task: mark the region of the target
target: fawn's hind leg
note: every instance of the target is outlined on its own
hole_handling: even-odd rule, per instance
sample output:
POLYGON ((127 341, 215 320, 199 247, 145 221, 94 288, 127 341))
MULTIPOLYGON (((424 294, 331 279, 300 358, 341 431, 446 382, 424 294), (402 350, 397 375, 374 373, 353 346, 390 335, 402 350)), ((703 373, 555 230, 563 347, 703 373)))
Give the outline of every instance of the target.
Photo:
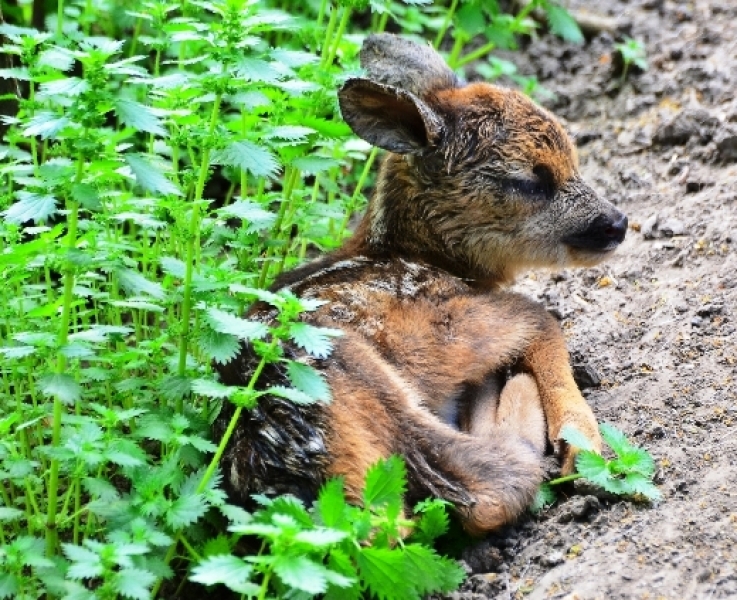
POLYGON ((461 430, 483 439, 510 433, 528 442, 542 456, 546 447, 546 422, 538 387, 533 377, 526 373, 517 373, 505 381, 496 376, 489 377, 478 389, 460 423, 461 430))

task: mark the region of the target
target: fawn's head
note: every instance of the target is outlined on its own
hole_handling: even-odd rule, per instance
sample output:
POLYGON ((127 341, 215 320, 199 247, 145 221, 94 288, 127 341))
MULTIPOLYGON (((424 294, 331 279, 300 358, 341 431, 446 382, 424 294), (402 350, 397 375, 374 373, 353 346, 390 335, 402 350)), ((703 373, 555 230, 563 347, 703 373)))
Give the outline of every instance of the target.
POLYGON ((360 57, 369 77, 349 79, 338 94, 343 116, 357 135, 390 153, 384 161, 367 214, 349 248, 354 251, 371 254, 393 254, 422 259, 459 275, 490 284, 508 282, 521 270, 532 267, 590 266, 597 263, 624 240, 628 219, 612 205, 599 197, 579 176, 576 150, 567 134, 553 116, 520 93, 484 83, 463 84, 432 49, 389 34, 368 37, 360 57))

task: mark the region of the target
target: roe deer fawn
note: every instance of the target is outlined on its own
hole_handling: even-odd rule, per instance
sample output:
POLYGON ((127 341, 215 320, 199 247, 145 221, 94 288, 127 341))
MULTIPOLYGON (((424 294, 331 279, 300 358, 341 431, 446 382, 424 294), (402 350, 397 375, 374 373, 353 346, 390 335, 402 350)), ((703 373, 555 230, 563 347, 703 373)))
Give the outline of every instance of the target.
MULTIPOLYGON (((344 476, 347 497, 359 503, 365 471, 378 459, 396 453, 405 459, 408 472, 408 503, 434 495, 452 502, 466 530, 479 535, 514 519, 530 502, 542 477, 541 457, 548 439, 560 450, 564 473, 572 470, 576 449, 559 442, 561 427, 571 424, 600 446, 596 420, 574 383, 564 339, 555 319, 534 301, 502 289, 524 268, 596 265, 624 240, 628 219, 580 179, 574 145, 555 118, 520 93, 483 83, 463 84, 433 49, 387 34, 368 37, 360 55, 368 78, 350 78, 338 93, 343 117, 358 136, 389 152, 380 168, 375 193, 355 234, 341 249, 281 276, 271 289, 287 288, 299 296, 329 301, 316 311, 302 315, 310 323, 343 329, 329 359, 309 359, 296 347, 284 347, 286 354, 311 362, 327 379, 334 397, 330 404, 298 405, 274 396, 263 396, 258 406, 240 419, 221 463, 233 499, 245 503, 251 493, 291 493, 310 502, 328 476, 344 476)), ((246 344, 236 358, 218 369, 225 384, 245 385, 259 359, 246 344)), ((283 384, 286 376, 274 365, 262 373, 261 385, 283 384)), ((250 311, 250 319, 271 320, 275 314, 259 304, 250 311)), ((226 407, 215 426, 221 436, 233 409, 226 407)))

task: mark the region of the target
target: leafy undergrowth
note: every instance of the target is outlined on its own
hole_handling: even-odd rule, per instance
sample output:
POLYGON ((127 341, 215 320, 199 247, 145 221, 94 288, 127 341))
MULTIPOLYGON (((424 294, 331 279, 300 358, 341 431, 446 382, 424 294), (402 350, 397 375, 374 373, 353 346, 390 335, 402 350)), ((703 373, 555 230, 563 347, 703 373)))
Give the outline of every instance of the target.
POLYGON ((394 527, 401 521, 396 496, 384 505, 373 497, 364 511, 341 505, 336 482, 329 485, 315 514, 287 499, 278 499, 250 517, 227 504, 217 465, 233 427, 216 446, 208 430, 224 401, 237 405, 231 425, 259 400, 258 377, 267 363, 280 362, 293 385, 270 391, 301 403, 330 401, 326 382, 306 364, 285 359, 279 341, 289 339, 317 358, 328 355, 335 332, 308 326, 299 317, 316 303, 263 291, 281 271, 343 242, 351 216, 363 207, 376 151, 352 137, 337 113, 336 91, 348 75, 359 73, 357 54, 367 31, 400 30, 445 44, 451 65, 461 70, 470 63, 487 78, 506 75, 532 94, 538 85, 492 55, 495 48, 514 48, 519 35, 532 35, 539 25, 531 11, 543 9, 553 30, 573 41, 581 36, 568 14, 548 0, 535 0, 511 15, 494 2, 360 1, 223 0, 98 2, 67 0, 46 16, 46 31, 31 28, 32 2, 3 3, 3 67, 0 74, 19 110, 3 117, 4 136, 0 148, 0 468, 0 597, 85 599, 177 597, 179 581, 221 582, 262 597, 289 589, 299 598, 330 586, 389 596, 388 587, 415 596, 429 589, 449 589, 458 572, 428 547, 434 537, 424 530, 440 510, 431 501, 414 532, 417 542, 403 542, 394 527), (214 376, 211 364, 229 362, 247 340, 261 359, 246 386, 225 388, 214 376), (225 554, 220 512, 232 517, 232 536, 262 534, 265 549, 254 558, 225 554), (278 317, 272 327, 240 317, 258 299, 272 304, 278 317), (300 559, 284 541, 299 536, 311 550, 300 559))
POLYGON ((645 449, 632 445, 621 431, 608 424, 600 424, 600 432, 603 439, 615 455, 614 459, 607 459, 592 448, 591 443, 583 434, 571 427, 563 428, 562 437, 567 443, 580 449, 576 462, 577 473, 551 480, 541 485, 531 509, 535 513, 556 501, 554 486, 582 478, 612 494, 656 501, 662 496, 652 480, 656 470, 655 463, 651 455, 645 449))

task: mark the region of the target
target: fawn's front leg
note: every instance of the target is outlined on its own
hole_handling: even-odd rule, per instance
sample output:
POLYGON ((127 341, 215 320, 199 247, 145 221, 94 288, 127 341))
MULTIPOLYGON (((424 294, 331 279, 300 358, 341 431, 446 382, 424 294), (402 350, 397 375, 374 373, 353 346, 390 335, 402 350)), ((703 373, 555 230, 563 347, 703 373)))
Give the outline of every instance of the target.
POLYGON ((595 450, 601 450, 601 440, 596 419, 591 409, 581 394, 573 378, 564 337, 555 319, 546 313, 540 325, 539 334, 532 339, 523 356, 524 363, 537 382, 541 400, 547 423, 548 437, 561 457, 563 475, 571 473, 575 471, 575 459, 578 449, 567 445, 560 437, 561 431, 566 425, 570 425, 585 435, 592 443, 595 450))

